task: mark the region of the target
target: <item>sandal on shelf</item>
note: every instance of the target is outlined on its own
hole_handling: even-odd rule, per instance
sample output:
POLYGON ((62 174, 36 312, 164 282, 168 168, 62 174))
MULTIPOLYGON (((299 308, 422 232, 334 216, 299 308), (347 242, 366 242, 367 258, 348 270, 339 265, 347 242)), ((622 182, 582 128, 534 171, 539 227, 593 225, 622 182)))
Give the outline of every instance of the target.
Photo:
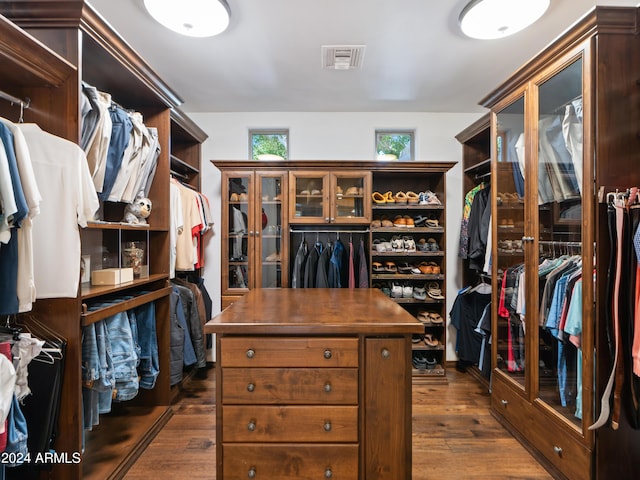
POLYGON ((387 191, 384 195, 386 203, 395 203, 395 200, 392 192, 391 191, 387 191))
POLYGON ((412 336, 412 343, 416 344, 420 343, 424 341, 424 335, 414 334, 412 336))
POLYGON ((433 299, 439 300, 443 300, 445 298, 442 294, 442 292, 437 282, 431 282, 427 287, 427 295, 433 299))
POLYGON ((390 261, 388 261, 384 263, 384 271, 388 273, 397 273, 397 267, 395 263, 390 261))
POLYGON ((436 324, 440 324, 444 323, 444 320, 440 314, 436 312, 430 312, 429 315, 431 323, 436 324))
POLYGON ((425 222, 427 227, 436 228, 439 226, 439 223, 435 216, 430 216, 432 217, 427 218, 425 222))
POLYGON ((425 334, 424 337, 424 341, 427 346, 433 347, 437 347, 439 344, 439 340, 436 338, 431 334, 425 334))
POLYGON ((383 225, 382 224, 380 219, 375 219, 371 222, 370 227, 373 228, 379 228, 383 225))
POLYGON ((430 323, 431 321, 429 314, 431 312, 423 311, 419 311, 417 315, 417 319, 422 322, 425 323, 430 323))
POLYGON ((410 204, 418 204, 419 202, 419 195, 416 193, 412 191, 407 191, 406 194, 407 202, 410 204))
POLYGON ((381 226, 385 228, 394 227, 393 222, 385 218, 381 220, 381 226))
POLYGON ((381 273, 385 272, 385 270, 381 262, 373 262, 372 265, 372 269, 374 273, 381 273))
POLYGON ((417 226, 423 226, 427 219, 427 217, 422 215, 417 215, 419 216, 414 217, 414 225, 417 226))
POLYGON ((386 203, 386 199, 385 195, 384 195, 379 192, 373 192, 372 195, 372 199, 374 203, 379 204, 384 204, 386 203))
POLYGON ((427 194, 427 205, 441 205, 441 202, 435 193, 431 192, 426 192, 427 194))
POLYGON ((408 199, 407 200, 407 196, 404 192, 400 191, 395 194, 395 202, 399 204, 406 204, 408 199))

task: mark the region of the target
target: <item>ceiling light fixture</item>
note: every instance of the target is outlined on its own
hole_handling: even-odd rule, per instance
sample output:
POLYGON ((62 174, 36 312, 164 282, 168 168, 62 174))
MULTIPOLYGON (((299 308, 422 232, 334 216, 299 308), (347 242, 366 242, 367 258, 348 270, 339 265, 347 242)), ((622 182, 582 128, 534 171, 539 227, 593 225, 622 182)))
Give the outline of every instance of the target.
POLYGON ((505 37, 515 33, 531 25, 543 15, 549 6, 550 0, 471 0, 462 11, 459 17, 459 24, 464 34, 472 38, 481 39, 493 39, 505 37))
POLYGON ((228 27, 230 19, 230 10, 226 0, 144 0, 144 6, 153 18, 168 29, 186 36, 203 37, 213 36, 221 33, 228 27))

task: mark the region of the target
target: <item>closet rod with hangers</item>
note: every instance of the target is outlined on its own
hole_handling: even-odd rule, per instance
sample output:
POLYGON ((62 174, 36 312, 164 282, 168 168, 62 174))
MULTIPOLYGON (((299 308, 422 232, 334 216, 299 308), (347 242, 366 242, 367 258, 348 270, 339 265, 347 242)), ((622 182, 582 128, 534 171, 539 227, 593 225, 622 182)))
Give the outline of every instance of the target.
POLYGON ((347 233, 356 234, 369 233, 370 229, 354 230, 343 230, 338 228, 329 230, 330 229, 324 229, 318 230, 316 229, 304 230, 289 228, 290 233, 307 233, 311 234, 316 233, 347 233))
POLYGON ((544 241, 540 240, 538 243, 542 245, 550 245, 565 246, 576 247, 580 247, 582 246, 582 242, 570 241, 544 241))

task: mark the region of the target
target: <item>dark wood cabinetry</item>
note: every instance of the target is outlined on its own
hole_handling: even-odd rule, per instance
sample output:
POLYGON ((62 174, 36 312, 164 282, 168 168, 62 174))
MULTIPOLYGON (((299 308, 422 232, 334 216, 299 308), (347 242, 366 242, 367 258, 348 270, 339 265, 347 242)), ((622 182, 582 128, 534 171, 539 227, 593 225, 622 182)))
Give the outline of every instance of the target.
MULTIPOLYGON (((596 431, 590 429, 603 407, 599 402, 611 370, 607 341, 607 271, 611 253, 603 194, 637 185, 640 141, 637 135, 640 113, 638 106, 640 69, 640 37, 638 33, 638 8, 598 6, 484 99, 481 104, 492 109, 486 123, 484 118, 461 135, 468 186, 472 186, 472 176, 490 157, 492 197, 492 411, 539 457, 558 478, 631 478, 638 469, 638 434, 623 417, 617 430, 607 424, 596 431), (548 298, 545 266, 559 258, 581 268, 581 301, 571 302, 571 318, 556 328, 573 337, 565 341, 555 333, 548 298), (485 146, 486 133, 490 133, 490 151, 485 146)), ((574 274, 573 265, 566 264, 568 274, 574 274)))
MULTIPOLYGON (((84 1, 44 2, 26 0, 1 2, 0 10, 12 23, 2 20, 3 78, 13 95, 31 98, 32 107, 24 112, 24 121, 37 123, 42 129, 76 143, 80 140, 80 94, 82 81, 112 95, 113 100, 125 108, 141 112, 146 126, 157 129, 161 152, 149 196, 154 205, 146 227, 137 227, 121 224, 125 203, 104 202, 104 218, 107 223, 92 223, 82 232, 83 254, 89 242, 108 247, 119 257, 122 239, 143 240, 148 248, 148 274, 123 284, 112 286, 79 285, 77 297, 36 300, 32 313, 68 340, 64 366, 59 431, 54 447, 58 454, 82 452, 82 463, 54 464, 50 478, 120 478, 170 416, 171 388, 169 382, 169 253, 169 179, 171 170, 184 175, 186 182, 198 187, 200 145, 207 136, 177 108, 182 102, 178 95, 158 77, 151 67, 84 1), (82 327, 148 302, 155 302, 160 374, 153 389, 140 391, 134 400, 113 405, 112 413, 101 416, 99 426, 84 436, 82 430, 81 365, 82 327), (87 308, 115 295, 125 295, 122 302, 94 309, 87 308)), ((3 105, 2 111, 9 119, 17 116, 3 105)))

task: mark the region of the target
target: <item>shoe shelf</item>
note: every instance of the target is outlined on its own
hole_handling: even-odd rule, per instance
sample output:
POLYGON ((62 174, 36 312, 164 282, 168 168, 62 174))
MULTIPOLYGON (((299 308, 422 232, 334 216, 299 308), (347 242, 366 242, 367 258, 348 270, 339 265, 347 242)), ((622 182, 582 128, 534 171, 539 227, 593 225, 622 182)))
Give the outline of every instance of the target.
POLYGON ((394 233, 396 234, 401 233, 405 234, 420 233, 442 233, 445 231, 444 227, 375 227, 371 228, 371 233, 394 233))
POLYGON ((405 258, 408 257, 414 257, 418 258, 423 257, 444 257, 444 251, 440 251, 422 252, 418 251, 414 252, 382 252, 372 251, 371 254, 374 257, 401 257, 405 258))
POLYGON ((410 280, 444 280, 444 274, 415 274, 409 273, 405 274, 397 273, 375 273, 370 277, 374 280, 392 280, 390 281, 403 280, 405 281, 410 280))
POLYGON ((419 211, 427 211, 444 210, 444 205, 422 205, 402 204, 398 203, 394 204, 375 204, 376 203, 372 204, 372 210, 396 210, 419 211))
POLYGON ((442 304, 446 303, 444 299, 440 300, 441 299, 433 299, 429 297, 424 300, 420 300, 410 297, 389 297, 393 300, 400 304, 442 304))

